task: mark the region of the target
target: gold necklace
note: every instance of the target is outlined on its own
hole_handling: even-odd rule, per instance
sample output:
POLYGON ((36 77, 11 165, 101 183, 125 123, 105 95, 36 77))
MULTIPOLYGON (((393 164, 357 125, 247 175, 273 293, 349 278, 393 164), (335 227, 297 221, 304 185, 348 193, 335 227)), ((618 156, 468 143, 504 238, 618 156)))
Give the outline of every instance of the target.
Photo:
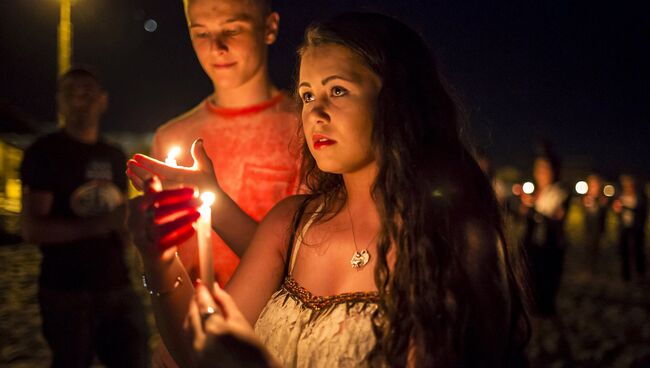
POLYGON ((346 207, 350 220, 355 252, 350 261, 352 268, 362 268, 368 263, 370 259, 370 255, 368 249, 373 240, 376 238, 377 234, 369 241, 365 249, 360 252, 357 245, 353 222, 349 206, 349 201, 346 207))

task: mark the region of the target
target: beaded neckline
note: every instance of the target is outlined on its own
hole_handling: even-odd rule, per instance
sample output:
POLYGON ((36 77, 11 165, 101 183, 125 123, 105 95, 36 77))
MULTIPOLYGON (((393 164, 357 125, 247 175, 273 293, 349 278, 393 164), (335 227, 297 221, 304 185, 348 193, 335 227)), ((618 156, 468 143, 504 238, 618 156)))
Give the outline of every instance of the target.
POLYGON ((335 305, 342 304, 352 305, 359 302, 364 303, 379 303, 379 296, 378 292, 350 292, 327 296, 316 296, 302 286, 290 276, 287 276, 282 286, 292 297, 303 304, 304 306, 316 311, 328 308, 335 305))

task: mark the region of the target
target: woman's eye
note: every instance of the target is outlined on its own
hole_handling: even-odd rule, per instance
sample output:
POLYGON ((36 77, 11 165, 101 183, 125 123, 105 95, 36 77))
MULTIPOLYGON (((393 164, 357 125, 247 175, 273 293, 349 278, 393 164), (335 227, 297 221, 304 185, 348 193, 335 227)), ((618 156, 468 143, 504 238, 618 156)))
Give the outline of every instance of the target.
POLYGON ((195 33, 194 36, 196 38, 207 38, 209 37, 209 33, 205 32, 197 32, 199 33, 195 33))
POLYGON ((314 97, 312 93, 310 92, 306 92, 302 94, 302 99, 304 103, 308 103, 314 100, 314 97))
POLYGON ((343 96, 343 95, 347 94, 348 91, 344 88, 340 87, 333 87, 331 91, 332 96, 337 97, 343 96))

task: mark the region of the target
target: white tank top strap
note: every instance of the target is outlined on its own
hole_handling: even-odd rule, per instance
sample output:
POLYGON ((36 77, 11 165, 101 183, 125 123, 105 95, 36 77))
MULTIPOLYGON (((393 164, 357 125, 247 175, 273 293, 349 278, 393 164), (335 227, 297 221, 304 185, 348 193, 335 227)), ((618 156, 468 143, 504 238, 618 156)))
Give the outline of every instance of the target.
POLYGON ((303 238, 306 233, 318 214, 322 209, 324 205, 323 201, 302 228, 296 237, 292 251, 288 272, 288 275, 291 276, 295 263, 299 249, 303 241, 303 238))

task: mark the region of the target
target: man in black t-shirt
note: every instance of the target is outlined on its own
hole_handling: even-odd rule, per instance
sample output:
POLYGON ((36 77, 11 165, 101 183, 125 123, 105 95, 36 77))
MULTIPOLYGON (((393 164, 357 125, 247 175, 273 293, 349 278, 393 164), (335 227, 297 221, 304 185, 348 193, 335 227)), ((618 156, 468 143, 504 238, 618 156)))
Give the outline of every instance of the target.
POLYGON ((52 367, 89 367, 95 355, 108 367, 145 367, 147 359, 147 335, 142 306, 130 285, 124 257, 125 237, 124 225, 126 180, 124 170, 126 158, 121 150, 103 141, 99 136, 99 121, 107 106, 107 96, 95 75, 83 69, 72 69, 59 79, 57 94, 57 107, 65 122, 61 130, 42 137, 26 150, 21 168, 23 191, 22 223, 25 240, 39 245, 43 256, 40 273, 38 298, 42 317, 43 334, 52 351, 52 367))

